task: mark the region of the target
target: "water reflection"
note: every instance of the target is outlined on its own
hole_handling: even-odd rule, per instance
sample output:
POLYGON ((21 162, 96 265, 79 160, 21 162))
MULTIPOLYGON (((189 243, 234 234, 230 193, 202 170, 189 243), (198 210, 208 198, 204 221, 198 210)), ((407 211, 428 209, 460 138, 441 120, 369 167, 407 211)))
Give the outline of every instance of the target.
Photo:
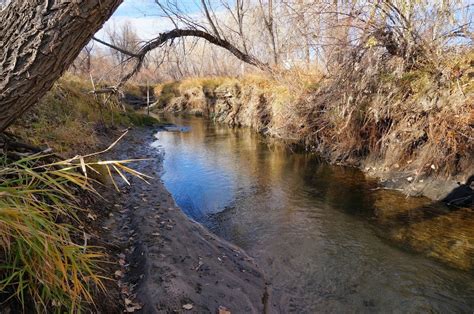
POLYGON ((379 227, 384 227, 379 234, 401 245, 407 246, 412 249, 461 269, 470 270, 474 269, 474 215, 471 208, 449 208, 441 203, 434 203, 422 198, 407 198, 393 191, 385 191, 381 193, 376 193, 375 211, 374 215, 379 227))
POLYGON ((173 122, 191 127, 189 132, 160 132, 154 145, 163 147, 165 152, 163 181, 174 197, 178 205, 189 215, 226 239, 241 246, 254 256, 269 276, 275 292, 275 309, 282 312, 418 312, 422 311, 449 312, 471 312, 474 307, 474 276, 472 271, 460 271, 447 266, 436 260, 464 269, 473 269, 474 249, 473 245, 474 215, 468 209, 452 212, 436 206, 430 211, 419 210, 432 202, 422 198, 408 198, 395 192, 377 189, 376 182, 367 181, 359 171, 349 168, 329 166, 310 154, 290 154, 278 144, 268 146, 264 139, 247 129, 233 129, 196 118, 173 118, 173 122))

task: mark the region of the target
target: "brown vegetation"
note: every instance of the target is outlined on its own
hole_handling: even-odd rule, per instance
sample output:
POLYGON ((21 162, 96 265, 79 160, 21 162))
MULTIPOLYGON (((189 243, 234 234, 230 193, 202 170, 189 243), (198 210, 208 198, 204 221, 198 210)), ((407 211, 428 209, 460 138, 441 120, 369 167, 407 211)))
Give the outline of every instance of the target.
MULTIPOLYGON (((37 106, 32 109, 29 114, 17 121, 9 130, 13 134, 22 139, 27 139, 32 145, 41 147, 45 149, 50 148, 56 153, 68 156, 96 150, 103 144, 103 138, 109 138, 119 130, 134 125, 147 125, 155 123, 154 119, 137 113, 119 100, 119 96, 101 95, 95 96, 89 92, 93 89, 91 82, 72 75, 66 75, 59 80, 37 106)), ((141 92, 138 86, 128 85, 125 92, 141 96, 141 92)))
MULTIPOLYGON (((169 111, 184 111, 206 115, 217 121, 239 126, 249 126, 267 134, 304 145, 309 150, 317 152, 332 162, 359 166, 377 176, 384 178, 402 177, 404 183, 413 183, 410 187, 429 178, 441 178, 458 177, 462 180, 474 171, 473 110, 473 83, 470 77, 474 71, 470 63, 473 57, 472 51, 446 53, 437 68, 427 67, 405 69, 403 60, 396 56, 388 58, 373 51, 357 61, 350 59, 341 65, 332 77, 305 81, 294 74, 281 76, 278 80, 254 77, 247 77, 240 79, 194 79, 159 85, 156 89, 159 98, 157 107, 169 111)), ((410 192, 419 192, 419 185, 415 190, 410 192)))
POLYGON ((304 127, 297 131, 316 150, 334 162, 345 162, 360 164, 360 160, 367 159, 378 164, 383 172, 393 170, 399 171, 406 170, 414 174, 414 181, 429 175, 440 175, 446 177, 472 172, 474 146, 473 137, 473 83, 469 76, 474 70, 470 64, 474 56, 471 50, 460 52, 447 52, 437 67, 430 65, 407 69, 403 69, 403 62, 396 56, 384 62, 383 55, 372 54, 364 57, 358 62, 351 62, 344 65, 333 79, 323 82, 323 86, 299 106, 301 115, 305 118, 304 127), (460 71, 460 75, 454 73, 460 71))

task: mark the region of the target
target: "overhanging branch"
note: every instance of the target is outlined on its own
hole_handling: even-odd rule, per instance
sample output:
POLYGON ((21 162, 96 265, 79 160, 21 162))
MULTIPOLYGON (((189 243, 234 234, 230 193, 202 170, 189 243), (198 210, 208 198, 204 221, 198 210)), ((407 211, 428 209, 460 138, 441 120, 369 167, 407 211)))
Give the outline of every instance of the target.
POLYGON ((149 52, 161 46, 168 41, 178 38, 185 37, 193 37, 202 38, 211 43, 227 50, 240 60, 267 72, 271 72, 271 67, 267 64, 262 62, 256 58, 244 52, 226 40, 204 31, 195 29, 176 29, 162 33, 157 37, 151 40, 142 46, 138 52, 131 52, 101 40, 94 37, 94 40, 108 47, 116 50, 135 59, 136 62, 133 68, 128 74, 123 77, 117 86, 112 90, 116 90, 137 73, 140 71, 146 56, 149 52))
POLYGON ((271 69, 268 65, 262 62, 256 58, 250 55, 243 52, 238 48, 226 40, 213 35, 207 32, 201 30, 193 29, 175 29, 161 34, 156 38, 150 41, 141 48, 138 54, 141 55, 145 54, 154 49, 162 45, 169 40, 182 37, 195 37, 202 38, 215 45, 223 48, 229 51, 235 56, 242 61, 257 67, 264 71, 270 71, 271 69))

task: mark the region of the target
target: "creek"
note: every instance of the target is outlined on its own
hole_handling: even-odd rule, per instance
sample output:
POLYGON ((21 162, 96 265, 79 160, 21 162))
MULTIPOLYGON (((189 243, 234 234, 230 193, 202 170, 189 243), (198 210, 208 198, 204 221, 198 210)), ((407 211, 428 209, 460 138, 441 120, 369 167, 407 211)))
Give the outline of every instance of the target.
POLYGON ((272 289, 272 301, 275 311, 303 313, 326 312, 443 312, 472 313, 474 309, 474 274, 472 270, 474 246, 474 213, 469 209, 454 211, 423 198, 408 198, 398 192, 380 189, 376 181, 367 180, 358 169, 329 165, 313 154, 291 152, 246 128, 230 128, 199 117, 172 116, 167 119, 179 127, 158 132, 152 146, 164 151, 162 180, 180 208, 189 216, 223 238, 243 248, 252 256, 267 275, 272 289))

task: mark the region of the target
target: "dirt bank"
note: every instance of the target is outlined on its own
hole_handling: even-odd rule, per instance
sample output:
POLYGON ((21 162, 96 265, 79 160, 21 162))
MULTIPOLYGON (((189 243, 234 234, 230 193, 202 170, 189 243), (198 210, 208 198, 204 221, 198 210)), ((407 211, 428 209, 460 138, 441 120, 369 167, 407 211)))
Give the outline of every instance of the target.
MULTIPOLYGON (((214 78, 192 79, 160 85, 155 89, 159 98, 155 111, 180 112, 201 115, 225 124, 250 127, 258 132, 317 153, 332 163, 358 167, 368 175, 379 179, 386 187, 398 189, 411 196, 424 195, 432 199, 440 199, 456 187, 456 181, 465 181, 474 171, 474 160, 472 104, 468 101, 472 95, 472 82, 464 75, 459 84, 449 81, 439 88, 434 88, 437 79, 421 70, 391 74, 388 78, 386 72, 395 67, 389 64, 383 69, 376 67, 372 76, 367 76, 364 70, 348 72, 341 71, 341 77, 334 81, 322 79, 311 84, 298 81, 284 83, 264 77, 235 79, 229 78, 214 78)), ((472 70, 466 63, 466 73, 472 70)), ((374 67, 369 60, 366 67, 374 67)))
POLYGON ((118 210, 110 219, 108 226, 125 247, 121 269, 117 273, 125 301, 133 306, 137 303, 143 313, 164 313, 189 311, 195 313, 223 313, 227 310, 233 313, 261 313, 266 311, 266 306, 269 302, 267 284, 263 275, 251 258, 240 249, 208 232, 205 228, 190 219, 179 209, 159 178, 161 168, 162 152, 149 147, 155 131, 148 129, 137 129, 131 131, 125 139, 115 148, 111 155, 114 159, 149 158, 133 167, 139 171, 155 177, 147 184, 134 178, 131 186, 122 186, 122 194, 108 196, 118 210))

